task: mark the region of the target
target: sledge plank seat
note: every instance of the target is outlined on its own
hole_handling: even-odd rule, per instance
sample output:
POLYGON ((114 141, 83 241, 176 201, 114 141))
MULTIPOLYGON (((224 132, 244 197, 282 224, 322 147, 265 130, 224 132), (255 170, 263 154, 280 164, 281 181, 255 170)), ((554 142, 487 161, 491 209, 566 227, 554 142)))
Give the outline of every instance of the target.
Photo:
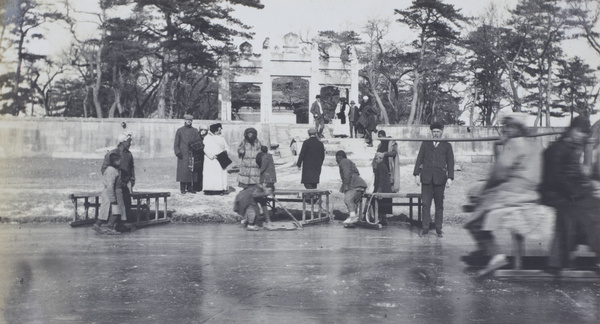
MULTIPOLYGON (((138 227, 161 223, 170 222, 167 209, 167 198, 171 196, 169 192, 151 192, 135 191, 131 193, 132 204, 130 212, 133 214, 129 215, 127 221, 138 227), (154 199, 154 210, 152 214, 150 209, 152 199, 154 199), (162 209, 159 203, 161 197, 165 206, 162 209), (131 220, 133 215, 135 215, 135 221, 131 220)), ((90 193, 74 193, 69 195, 70 200, 74 203, 74 208, 73 221, 69 224, 74 227, 84 225, 93 224, 98 217, 100 205, 100 197, 101 193, 96 192, 90 193), (81 216, 78 213, 78 207, 82 205, 85 213, 81 216), (90 214, 89 208, 94 208, 93 217, 90 214)))
POLYGON ((411 226, 413 225, 420 226, 422 222, 422 195, 419 193, 364 193, 363 196, 365 199, 364 205, 362 198, 358 206, 359 221, 355 225, 368 228, 379 229, 382 227, 379 218, 379 205, 381 204, 380 199, 385 198, 391 198, 392 200, 391 206, 409 206, 409 219, 411 226), (415 221, 414 216, 413 207, 417 207, 417 218, 415 221), (401 200, 399 202, 393 200, 401 200))
POLYGON ((560 270, 557 276, 553 275, 542 270, 516 270, 510 269, 502 270, 503 269, 494 271, 494 277, 500 280, 513 280, 517 281, 521 280, 532 281, 554 281, 577 282, 600 282, 600 277, 597 271, 585 270, 560 270))
POLYGON ((303 225, 308 225, 321 223, 330 221, 330 203, 329 196, 331 192, 329 190, 311 189, 276 189, 272 197, 267 198, 268 201, 272 203, 273 209, 275 206, 275 201, 280 202, 302 203, 302 220, 298 221, 303 225), (323 196, 325 196, 325 207, 323 207, 323 196))

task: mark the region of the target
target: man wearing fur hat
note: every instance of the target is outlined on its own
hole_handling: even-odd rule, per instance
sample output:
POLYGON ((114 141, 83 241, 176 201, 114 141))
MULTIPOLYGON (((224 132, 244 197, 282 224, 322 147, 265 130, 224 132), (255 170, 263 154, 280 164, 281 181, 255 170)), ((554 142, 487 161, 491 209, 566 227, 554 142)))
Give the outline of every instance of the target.
POLYGON ((555 237, 551 249, 549 265, 553 271, 569 266, 569 254, 580 243, 587 243, 593 252, 600 256, 600 220, 597 215, 600 208, 600 199, 593 194, 593 188, 589 177, 584 172, 580 160, 586 142, 590 135, 591 129, 589 118, 578 116, 572 121, 570 126, 562 136, 548 147, 544 153, 544 163, 542 181, 540 188, 543 203, 556 209, 555 237))
MULTIPOLYGON (((129 150, 132 142, 132 136, 128 133, 122 133, 118 136, 117 143, 118 141, 117 148, 110 151, 105 155, 103 163, 101 167, 101 174, 104 175, 105 171, 110 165, 110 155, 117 152, 120 156, 120 168, 119 168, 121 179, 123 197, 125 205, 125 210, 122 214, 124 219, 130 215, 131 201, 131 191, 135 183, 135 175, 134 160, 132 154, 129 150)), ((116 230, 125 229, 119 221, 116 230)))
POLYGON ((194 189, 193 184, 198 181, 198 174, 194 172, 190 167, 190 160, 193 156, 189 146, 191 142, 196 141, 200 138, 199 131, 192 126, 193 116, 185 113, 184 118, 184 125, 176 131, 174 142, 174 153, 177 158, 177 164, 176 181, 180 183, 180 190, 183 195, 187 192, 195 194, 196 192, 194 189))
POLYGON ((439 238, 443 236, 442 228, 443 218, 443 204, 445 188, 449 187, 454 177, 454 159, 453 150, 451 144, 446 141, 435 141, 442 138, 444 125, 439 122, 433 122, 430 126, 432 136, 434 140, 422 142, 416 161, 413 174, 417 185, 421 186, 421 190, 423 202, 422 225, 421 235, 428 234, 431 215, 430 211, 432 200, 435 202, 435 222, 436 232, 439 238))

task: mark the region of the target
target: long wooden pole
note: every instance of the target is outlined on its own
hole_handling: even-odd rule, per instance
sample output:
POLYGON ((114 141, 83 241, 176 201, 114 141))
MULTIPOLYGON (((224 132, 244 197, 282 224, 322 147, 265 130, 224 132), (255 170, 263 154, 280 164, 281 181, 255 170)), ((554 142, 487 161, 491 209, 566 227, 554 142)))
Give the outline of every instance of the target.
MULTIPOLYGON (((405 141, 411 142, 412 141, 416 142, 429 141, 443 142, 441 141, 450 142, 467 142, 490 141, 497 141, 501 139, 501 137, 482 137, 476 138, 468 137, 470 138, 463 137, 459 138, 440 138, 436 139, 432 138, 375 138, 373 139, 382 140, 405 141)), ((532 134, 525 137, 538 137, 545 136, 560 135, 564 132, 547 132, 549 133, 532 134)))

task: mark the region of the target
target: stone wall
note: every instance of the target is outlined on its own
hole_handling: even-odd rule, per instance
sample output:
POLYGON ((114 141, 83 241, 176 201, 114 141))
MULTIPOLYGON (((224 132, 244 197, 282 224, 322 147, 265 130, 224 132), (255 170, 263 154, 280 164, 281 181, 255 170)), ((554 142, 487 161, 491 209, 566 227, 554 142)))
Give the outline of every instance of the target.
MULTIPOLYGON (((58 158, 102 158, 106 151, 116 146, 117 135, 125 131, 132 134, 134 140, 131 150, 137 158, 174 157, 173 147, 174 135, 177 129, 183 125, 183 120, 134 119, 32 118, 21 118, 1 117, 0 122, 0 157, 7 158, 38 156, 44 156, 58 158), (126 123, 126 128, 122 128, 122 123, 126 123)), ((237 147, 243 136, 243 131, 250 126, 258 130, 259 138, 264 145, 269 145, 269 124, 228 121, 223 123, 223 134, 230 146, 230 155, 234 158, 237 147)), ((453 144, 455 155, 464 161, 483 162, 491 161, 493 153, 493 142, 462 142, 453 144)), ((498 136, 497 129, 488 127, 472 127, 448 126, 445 130, 445 137, 473 138, 498 136)), ((388 136, 395 138, 430 138, 429 127, 384 126, 379 128, 385 130, 388 136)), ((400 142, 401 154, 408 159, 415 158, 421 142, 400 142)), ((556 136, 537 137, 546 146, 549 141, 554 140, 556 136)), ((209 125, 216 121, 203 121, 195 120, 193 125, 205 124, 209 125)), ((540 132, 562 131, 562 127, 551 129, 540 129, 540 132)))
MULTIPOLYGON (((146 158, 174 157, 173 143, 176 130, 184 124, 184 120, 144 119, 123 119, 45 118, 18 118, 2 117, 0 121, 0 157, 10 158, 17 157, 42 156, 61 158, 87 158, 91 159, 102 158, 107 151, 115 147, 117 136, 123 132, 131 133, 133 137, 131 149, 135 157, 146 158), (126 123, 126 128, 122 128, 122 123, 126 123)), ((221 122, 223 126, 223 134, 229 145, 232 158, 237 155, 237 146, 243 137, 244 130, 248 127, 253 127, 258 130, 259 138, 264 144, 269 144, 269 129, 268 124, 233 122, 221 122)), ((192 125, 196 127, 201 124, 209 125, 219 121, 207 121, 195 120, 192 125)))

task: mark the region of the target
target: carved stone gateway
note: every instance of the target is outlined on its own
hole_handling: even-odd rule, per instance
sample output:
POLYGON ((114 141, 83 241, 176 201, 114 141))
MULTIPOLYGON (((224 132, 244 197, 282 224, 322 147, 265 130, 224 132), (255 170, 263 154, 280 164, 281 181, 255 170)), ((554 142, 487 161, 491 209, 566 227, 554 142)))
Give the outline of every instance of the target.
MULTIPOLYGON (((291 33, 284 35, 282 48, 275 46, 271 47, 271 42, 269 38, 265 39, 260 54, 254 54, 251 43, 245 42, 240 45, 240 57, 235 60, 222 62, 222 71, 219 82, 220 120, 231 120, 232 116, 230 84, 235 83, 252 83, 260 86, 260 122, 280 122, 295 123, 295 120, 274 118, 272 108, 272 88, 273 80, 282 77, 299 77, 309 81, 309 92, 308 105, 312 103, 316 95, 320 93, 322 87, 333 86, 339 88, 341 93, 349 93, 348 101, 353 100, 358 102, 358 62, 352 52, 349 56, 349 61, 345 62, 341 59, 341 48, 334 44, 328 48, 329 59, 321 59, 316 43, 310 44, 300 44, 298 35, 291 33)), ((309 115, 309 123, 313 122, 311 113, 309 115)))

